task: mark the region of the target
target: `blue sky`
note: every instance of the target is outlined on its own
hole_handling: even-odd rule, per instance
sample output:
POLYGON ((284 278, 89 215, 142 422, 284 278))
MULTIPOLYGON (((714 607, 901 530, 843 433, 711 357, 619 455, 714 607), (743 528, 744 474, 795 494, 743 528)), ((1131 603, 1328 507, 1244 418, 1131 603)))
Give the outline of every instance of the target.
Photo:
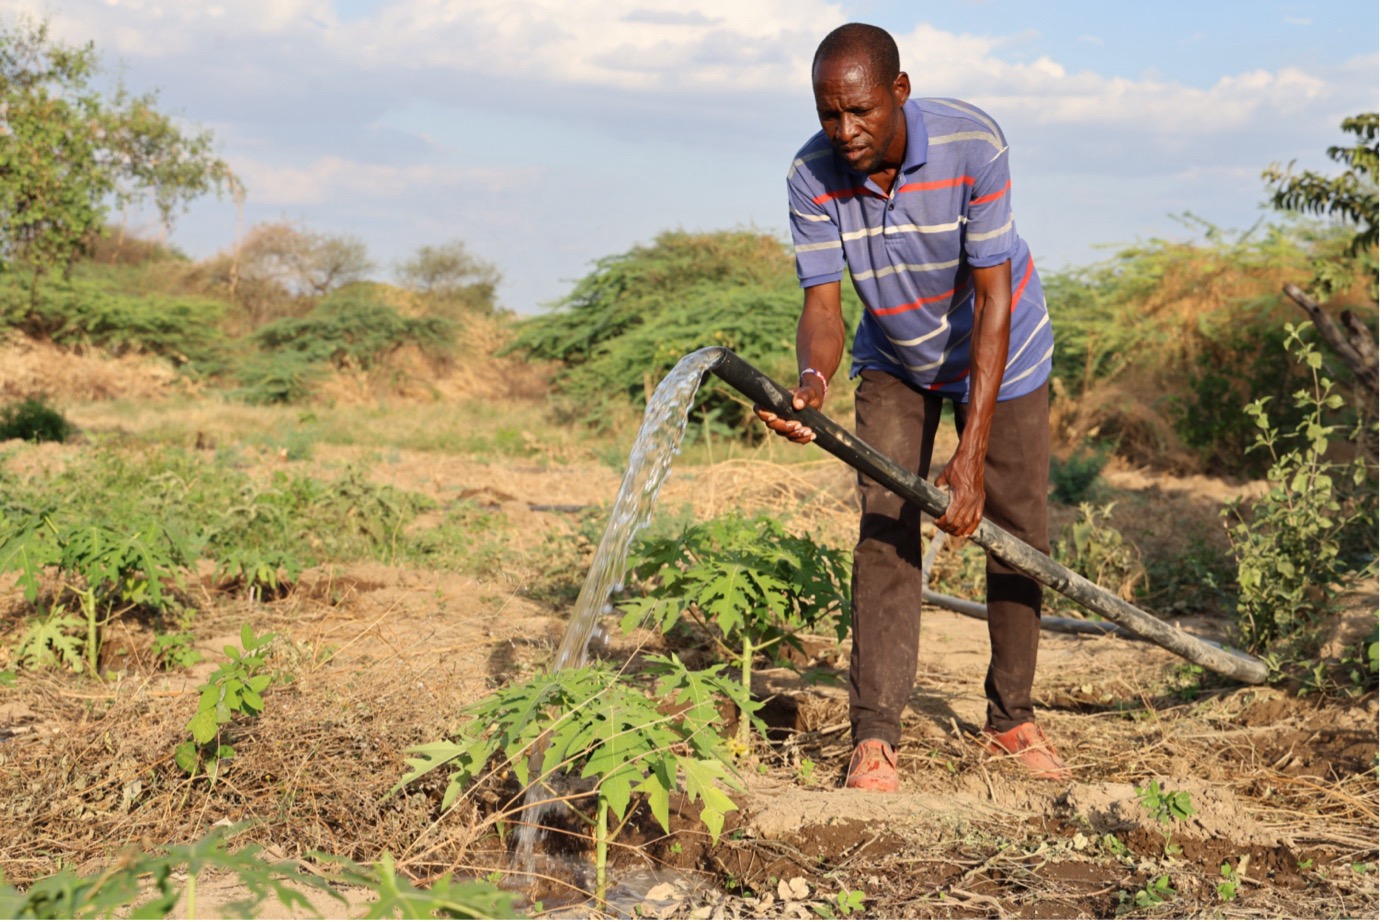
MULTIPOLYGON (((0 16, 47 17, 61 39, 96 42, 107 69, 136 91, 159 89, 165 109, 215 132, 220 152, 249 185, 246 222, 290 221, 319 232, 356 235, 367 244, 383 278, 420 246, 459 239, 503 271, 502 303, 525 314, 563 295, 600 258, 649 240, 661 230, 751 227, 785 235, 784 174, 794 151, 816 130, 807 70, 817 40, 841 21, 873 21, 895 34, 916 95, 957 96, 984 106, 1009 136, 1017 223, 1047 271, 1099 261, 1113 244, 1196 234, 1174 218, 1187 211, 1226 229, 1245 230, 1264 216, 1262 169, 1273 161, 1328 168, 1323 149, 1339 140, 1342 117, 1379 108, 1378 7, 1363 0, 1119 3, 982 0, 927 4, 897 0, 521 0, 0 0, 0 16)), ((237 225, 232 205, 208 199, 178 221, 173 241, 196 258, 232 247, 237 225)))

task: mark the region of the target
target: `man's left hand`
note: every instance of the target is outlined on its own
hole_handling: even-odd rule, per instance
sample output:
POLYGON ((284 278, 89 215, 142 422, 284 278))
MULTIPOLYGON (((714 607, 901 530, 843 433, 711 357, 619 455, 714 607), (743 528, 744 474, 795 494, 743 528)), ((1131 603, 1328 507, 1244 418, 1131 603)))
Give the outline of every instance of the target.
POLYGON ((936 481, 937 485, 950 491, 950 501, 945 513, 936 520, 937 527, 946 533, 960 537, 968 536, 974 532, 982 519, 985 500, 984 473, 984 457, 974 459, 957 453, 947 465, 936 481))

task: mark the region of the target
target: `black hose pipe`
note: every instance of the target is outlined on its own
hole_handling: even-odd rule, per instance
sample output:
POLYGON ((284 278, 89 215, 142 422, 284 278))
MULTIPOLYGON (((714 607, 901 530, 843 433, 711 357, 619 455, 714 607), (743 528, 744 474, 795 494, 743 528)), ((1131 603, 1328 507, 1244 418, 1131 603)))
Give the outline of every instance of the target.
MULTIPOLYGON (((1213 646, 1162 621, 1092 583, 985 519, 970 538, 1017 570, 1121 626, 1195 664, 1249 684, 1266 683, 1269 669, 1261 659, 1236 650, 1213 646)), ((943 514, 949 504, 949 494, 900 466, 811 407, 795 412, 788 391, 728 349, 721 349, 722 355, 709 370, 743 395, 782 418, 794 419, 813 429, 818 446, 897 493, 934 518, 943 514)))

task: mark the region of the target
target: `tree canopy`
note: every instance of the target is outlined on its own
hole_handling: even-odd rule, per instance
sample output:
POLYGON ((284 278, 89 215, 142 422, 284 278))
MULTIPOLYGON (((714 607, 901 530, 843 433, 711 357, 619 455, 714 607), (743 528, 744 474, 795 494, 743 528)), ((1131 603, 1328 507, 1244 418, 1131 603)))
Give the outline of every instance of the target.
MULTIPOLYGON (((1272 184, 1271 205, 1280 210, 1336 218, 1357 230, 1341 257, 1318 262, 1313 287, 1319 295, 1326 295, 1339 288, 1353 276, 1363 260, 1370 275, 1377 272, 1377 251, 1379 240, 1379 170, 1378 113, 1363 113, 1343 120, 1341 130, 1355 136, 1349 144, 1328 146, 1327 154, 1336 163, 1344 164, 1348 169, 1333 178, 1313 171, 1296 172, 1291 161, 1286 167, 1271 163, 1262 176, 1272 184)), ((1377 282, 1371 289, 1375 300, 1378 296, 1377 282)))
POLYGON ((107 95, 95 88, 100 69, 94 45, 70 46, 52 38, 47 23, 0 21, 0 269, 22 268, 30 277, 31 298, 36 298, 41 277, 54 271, 65 271, 103 228, 110 208, 152 203, 166 229, 190 201, 209 192, 241 194, 241 185, 225 162, 214 155, 211 132, 185 129, 157 108, 157 94, 133 95, 122 86, 107 95))

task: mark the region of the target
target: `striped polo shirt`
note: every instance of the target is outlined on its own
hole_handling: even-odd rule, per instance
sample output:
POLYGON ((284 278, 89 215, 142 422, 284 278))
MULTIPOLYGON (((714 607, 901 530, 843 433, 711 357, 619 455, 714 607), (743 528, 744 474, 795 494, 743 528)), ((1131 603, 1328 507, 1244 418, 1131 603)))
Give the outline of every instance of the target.
POLYGON ((907 144, 903 163, 890 194, 840 161, 823 131, 814 135, 796 156, 788 174, 790 218, 800 284, 805 288, 838 281, 846 268, 865 307, 853 344, 852 378, 867 369, 883 370, 945 396, 966 400, 969 394, 970 342, 974 316, 974 288, 971 270, 1011 262, 1013 289, 1009 354, 999 395, 1001 401, 1025 395, 1041 386, 1050 372, 1053 341, 1045 300, 1029 247, 1017 233, 1011 206, 1007 143, 997 124, 980 109, 959 100, 935 98, 906 101, 907 144))

